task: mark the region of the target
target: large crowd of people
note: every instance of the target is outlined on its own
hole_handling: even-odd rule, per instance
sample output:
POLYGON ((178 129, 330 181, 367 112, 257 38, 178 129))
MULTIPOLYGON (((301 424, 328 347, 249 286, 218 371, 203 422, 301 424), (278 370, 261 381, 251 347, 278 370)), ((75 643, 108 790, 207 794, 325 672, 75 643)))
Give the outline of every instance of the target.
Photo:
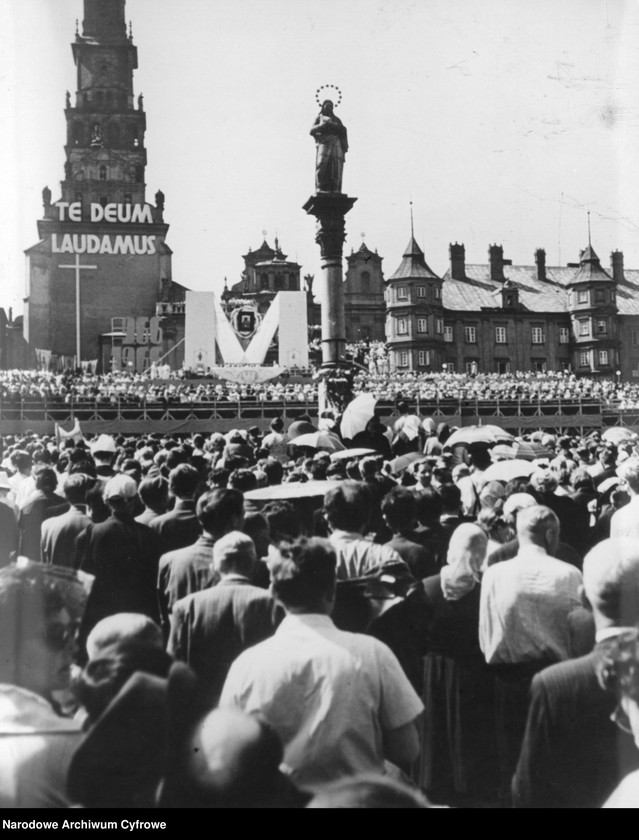
POLYGON ((321 808, 532 807, 580 808, 636 806, 639 768, 639 455, 636 436, 619 429, 577 438, 533 431, 524 440, 491 431, 469 434, 415 414, 401 401, 398 418, 390 428, 374 417, 351 440, 342 440, 333 417, 321 417, 322 437, 295 443, 314 429, 308 416, 288 427, 277 417, 266 435, 258 427, 205 434, 72 437, 4 435, 0 440, 0 805, 4 807, 148 807, 321 808))
MULTIPOLYGON (((209 379, 186 379, 184 371, 174 371, 168 379, 152 379, 148 373, 117 372, 104 374, 26 370, 0 371, 0 399, 5 405, 19 401, 108 405, 118 403, 137 405, 165 405, 256 402, 316 403, 318 396, 317 379, 310 370, 306 376, 292 376, 288 372, 264 383, 245 384, 209 379)), ((589 402, 622 409, 639 408, 639 385, 612 378, 594 378, 567 372, 520 372, 511 374, 438 372, 434 373, 390 371, 386 364, 358 370, 354 383, 355 393, 371 393, 380 401, 393 402, 399 399, 407 399, 425 404, 445 401, 549 403, 589 402)))

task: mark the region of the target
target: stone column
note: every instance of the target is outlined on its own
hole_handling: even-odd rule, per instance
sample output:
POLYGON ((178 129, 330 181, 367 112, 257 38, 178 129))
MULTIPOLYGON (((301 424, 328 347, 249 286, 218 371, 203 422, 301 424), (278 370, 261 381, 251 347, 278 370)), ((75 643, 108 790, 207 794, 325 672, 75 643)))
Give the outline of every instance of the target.
POLYGON ((308 214, 317 217, 316 241, 320 245, 321 257, 321 273, 319 281, 319 296, 321 307, 322 364, 319 412, 328 409, 340 413, 350 400, 349 373, 352 385, 352 373, 347 368, 345 358, 345 325, 342 258, 345 235, 345 216, 357 199, 341 193, 326 193, 318 192, 307 201, 303 208, 308 214))

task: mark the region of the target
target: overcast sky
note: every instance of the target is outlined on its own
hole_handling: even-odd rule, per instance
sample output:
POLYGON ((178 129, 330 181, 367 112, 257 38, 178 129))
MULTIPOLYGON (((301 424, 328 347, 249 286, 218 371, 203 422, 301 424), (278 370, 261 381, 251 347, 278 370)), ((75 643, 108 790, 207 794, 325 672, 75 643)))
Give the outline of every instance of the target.
MULTIPOLYGON (((624 250, 627 267, 639 268, 639 9, 635 0, 186 0, 126 0, 140 63, 134 77, 135 94, 143 93, 147 120, 147 200, 162 188, 173 256, 173 279, 195 290, 221 290, 224 278, 236 283, 243 267, 241 254, 278 234, 283 251, 302 264, 303 273, 319 274, 319 250, 314 240, 314 222, 301 208, 314 189, 314 142, 308 133, 317 113, 315 91, 321 84, 338 84, 344 96, 337 112, 347 128, 350 148, 345 161, 343 190, 359 199, 348 217, 345 253, 365 242, 382 256, 386 277, 396 269, 410 234, 409 201, 413 201, 416 237, 431 267, 441 275, 447 268, 449 242, 464 242, 468 263, 486 262, 488 244, 499 243, 513 263, 532 264, 534 249, 545 247, 549 266, 576 260, 587 241, 586 210, 591 209, 593 245, 607 267, 611 250, 624 250)), ((0 305, 22 311, 25 249, 35 244, 45 184, 58 200, 64 161, 66 89, 75 95, 76 79, 70 44, 83 10, 82 0, 1 0, 0 95, 1 134, 0 305)))

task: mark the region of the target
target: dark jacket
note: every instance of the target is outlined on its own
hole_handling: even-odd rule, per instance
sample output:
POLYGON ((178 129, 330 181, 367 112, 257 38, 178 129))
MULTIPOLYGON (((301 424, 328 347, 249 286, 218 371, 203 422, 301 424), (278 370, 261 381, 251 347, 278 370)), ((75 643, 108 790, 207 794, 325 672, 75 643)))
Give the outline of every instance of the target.
POLYGON ((191 594, 208 588, 218 582, 219 576, 213 571, 213 548, 215 541, 211 535, 204 533, 192 545, 163 554, 160 559, 157 585, 161 622, 166 636, 168 636, 171 612, 174 604, 179 600, 191 594))
POLYGON ((553 665, 533 677, 527 725, 517 768, 512 785, 514 807, 600 808, 625 775, 639 766, 639 753, 631 736, 620 730, 610 717, 617 705, 617 697, 600 687, 597 675, 606 647, 605 641, 586 656, 553 665))
POLYGON ((177 499, 174 509, 152 520, 149 526, 159 536, 162 554, 192 545, 201 534, 201 529, 195 513, 195 502, 177 499))

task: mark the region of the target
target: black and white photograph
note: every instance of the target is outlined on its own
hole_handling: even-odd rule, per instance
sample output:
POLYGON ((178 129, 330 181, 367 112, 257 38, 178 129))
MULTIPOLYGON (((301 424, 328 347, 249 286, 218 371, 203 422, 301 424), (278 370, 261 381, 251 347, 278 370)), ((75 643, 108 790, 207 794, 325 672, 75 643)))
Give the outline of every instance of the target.
POLYGON ((199 809, 623 809, 639 805, 639 2, 623 0, 2 0, 0 58, 0 578, 0 805, 4 830, 173 831, 172 812, 199 809))

